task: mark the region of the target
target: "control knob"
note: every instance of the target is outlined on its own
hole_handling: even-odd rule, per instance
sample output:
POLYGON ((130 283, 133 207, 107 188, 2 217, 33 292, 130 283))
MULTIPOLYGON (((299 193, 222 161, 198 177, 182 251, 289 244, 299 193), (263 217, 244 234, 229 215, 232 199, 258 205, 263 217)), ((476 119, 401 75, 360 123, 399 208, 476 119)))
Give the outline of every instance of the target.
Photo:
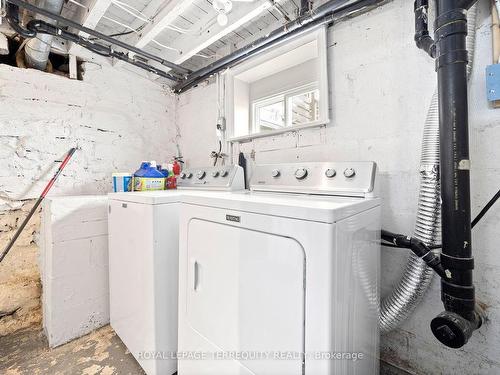
POLYGON ((193 174, 191 172, 187 172, 186 177, 189 179, 193 177, 193 174))
POLYGON ((220 176, 223 177, 229 176, 228 175, 228 171, 226 170, 221 170, 220 172, 220 176))
POLYGON ((295 176, 298 180, 302 180, 303 179, 307 176, 308 172, 307 169, 303 168, 300 168, 295 171, 295 176))
POLYGON ((271 174, 273 178, 276 178, 280 176, 280 171, 277 169, 273 169, 275 170, 272 170, 271 174))
POLYGON ((344 170, 344 176, 348 178, 351 178, 355 176, 355 170, 352 168, 348 168, 344 170))
POLYGON ((185 179, 186 178, 186 174, 185 173, 181 173, 180 176, 181 179, 185 179))
POLYGON ((219 172, 217 171, 213 171, 211 175, 215 178, 219 176, 219 172))
POLYGON ((336 170, 331 168, 330 168, 325 171, 325 174, 327 178, 332 178, 336 176, 336 170))
POLYGON ((206 175, 205 171, 201 170, 197 172, 197 178, 201 180, 202 179, 206 176, 206 175))

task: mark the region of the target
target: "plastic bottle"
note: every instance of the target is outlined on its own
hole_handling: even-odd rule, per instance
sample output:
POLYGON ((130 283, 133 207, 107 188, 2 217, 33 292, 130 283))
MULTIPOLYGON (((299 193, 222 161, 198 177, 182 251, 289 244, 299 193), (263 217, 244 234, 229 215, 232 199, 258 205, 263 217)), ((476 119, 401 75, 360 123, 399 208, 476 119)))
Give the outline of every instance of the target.
POLYGON ((139 170, 134 173, 134 191, 164 190, 165 186, 165 176, 161 172, 157 170, 156 162, 154 161, 149 162, 143 161, 139 170))
POLYGON ((181 171, 181 167, 180 163, 176 160, 174 160, 172 169, 175 176, 177 176, 179 175, 181 171))
MULTIPOLYGON (((158 166, 158 170, 164 175, 165 179, 165 184, 164 188, 165 190, 168 189, 168 184, 169 170, 165 167, 158 166)), ((166 165, 165 163, 164 165, 166 165)))

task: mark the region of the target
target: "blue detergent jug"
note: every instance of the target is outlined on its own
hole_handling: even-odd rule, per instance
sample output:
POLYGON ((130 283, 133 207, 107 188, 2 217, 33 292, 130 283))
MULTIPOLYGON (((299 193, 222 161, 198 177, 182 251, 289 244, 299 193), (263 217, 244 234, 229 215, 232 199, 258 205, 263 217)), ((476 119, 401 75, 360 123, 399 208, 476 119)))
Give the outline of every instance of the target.
POLYGON ((134 173, 134 191, 142 191, 161 190, 165 190, 165 178, 164 174, 157 170, 156 162, 152 161, 153 162, 142 162, 139 170, 134 173))

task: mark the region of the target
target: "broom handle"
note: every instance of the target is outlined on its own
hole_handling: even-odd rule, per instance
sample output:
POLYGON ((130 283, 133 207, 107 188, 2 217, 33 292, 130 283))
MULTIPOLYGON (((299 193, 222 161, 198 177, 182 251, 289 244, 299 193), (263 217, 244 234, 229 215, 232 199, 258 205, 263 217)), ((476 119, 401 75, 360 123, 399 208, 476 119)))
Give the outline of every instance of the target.
POLYGON ((13 236, 0 256, 0 261, 1 263, 11 249, 31 218, 34 214, 47 194, 50 190, 69 161, 75 152, 77 148, 71 148, 63 161, 56 172, 47 185, 26 217, 13 236))

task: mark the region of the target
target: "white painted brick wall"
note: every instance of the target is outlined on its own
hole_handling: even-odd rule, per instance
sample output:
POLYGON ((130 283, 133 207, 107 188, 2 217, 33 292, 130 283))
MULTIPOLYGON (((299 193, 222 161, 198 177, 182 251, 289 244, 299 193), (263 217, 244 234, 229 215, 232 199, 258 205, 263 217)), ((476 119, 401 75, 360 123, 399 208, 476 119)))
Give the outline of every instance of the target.
MULTIPOLYGON (((235 148, 236 154, 240 148, 249 160, 250 168, 255 163, 319 160, 375 160, 379 164, 380 174, 379 179, 383 201, 383 227, 410 234, 413 230, 418 190, 418 170, 422 131, 427 111, 436 83, 433 61, 414 46, 413 38, 414 26, 412 2, 395 0, 368 14, 360 16, 334 26, 329 39, 329 70, 331 81, 331 123, 326 128, 312 129, 246 142, 235 148), (254 150, 255 161, 249 159, 254 150)), ((500 208, 497 204, 472 233, 477 266, 475 274, 478 299, 486 305, 490 321, 474 336, 465 348, 457 351, 445 348, 436 341, 429 329, 430 319, 443 310, 439 292, 439 281, 435 279, 425 301, 416 311, 415 315, 398 330, 382 338, 383 358, 417 373, 458 373, 491 374, 500 372, 498 349, 500 344, 500 257, 496 240, 500 235, 500 208)), ((491 45, 489 1, 481 0, 479 5, 477 43, 470 95, 470 126, 472 170, 472 206, 474 215, 500 187, 500 110, 491 110, 486 102, 484 75, 485 66, 491 63, 491 45)), ((215 121, 217 108, 215 84, 211 84, 190 91, 179 98, 177 121, 181 134, 180 145, 188 163, 192 165, 204 165, 210 162, 209 153, 217 147, 215 121)), ((401 274, 406 255, 399 250, 383 249, 383 294, 387 295, 401 274)))
POLYGON ((37 197, 50 175, 55 171, 54 160, 60 159, 70 147, 77 146, 81 148, 75 155, 53 190, 53 195, 109 192, 111 188, 111 173, 117 171, 133 171, 137 169, 141 161, 154 159, 161 161, 170 159, 175 153, 175 129, 172 123, 174 116, 174 101, 164 88, 147 80, 131 74, 89 63, 83 81, 77 81, 33 70, 26 70, 0 65, 0 169, 0 210, 19 207, 18 200, 37 197))
MULTIPOLYGON (((2 236, 0 240, 3 248, 27 213, 31 203, 24 200, 36 198, 57 168, 54 161, 62 158, 69 148, 76 146, 80 147, 49 194, 51 196, 86 194, 102 194, 111 191, 111 173, 135 171, 142 160, 168 160, 176 153, 174 120, 175 102, 165 88, 139 76, 109 67, 87 62, 83 81, 72 80, 52 74, 0 65, 0 216, 2 236), (24 205, 23 210, 16 210, 24 205)), ((36 215, 8 256, 0 265, 0 311, 16 311, 13 315, 0 319, 0 336, 40 321, 40 310, 38 298, 40 291, 38 268, 34 260, 37 250, 36 241, 39 221, 36 215)), ((82 250, 81 256, 87 256, 89 252, 97 256, 102 253, 91 251, 103 246, 105 233, 90 242, 75 241, 73 229, 80 230, 91 223, 83 223, 75 228, 67 225, 58 232, 73 239, 72 250, 82 250)), ((67 314, 81 320, 88 317, 88 310, 77 308, 75 304, 82 296, 72 294, 63 301, 74 309, 67 314)), ((66 257, 67 252, 58 247, 60 258, 54 259, 54 265, 70 266, 74 259, 66 257)), ((88 283, 103 282, 101 272, 94 277, 86 275, 88 283)), ((107 299, 103 296, 97 303, 107 306, 107 299)), ((107 317, 97 316, 95 322, 105 322, 107 317)), ((49 340, 60 343, 61 337, 49 340)))

